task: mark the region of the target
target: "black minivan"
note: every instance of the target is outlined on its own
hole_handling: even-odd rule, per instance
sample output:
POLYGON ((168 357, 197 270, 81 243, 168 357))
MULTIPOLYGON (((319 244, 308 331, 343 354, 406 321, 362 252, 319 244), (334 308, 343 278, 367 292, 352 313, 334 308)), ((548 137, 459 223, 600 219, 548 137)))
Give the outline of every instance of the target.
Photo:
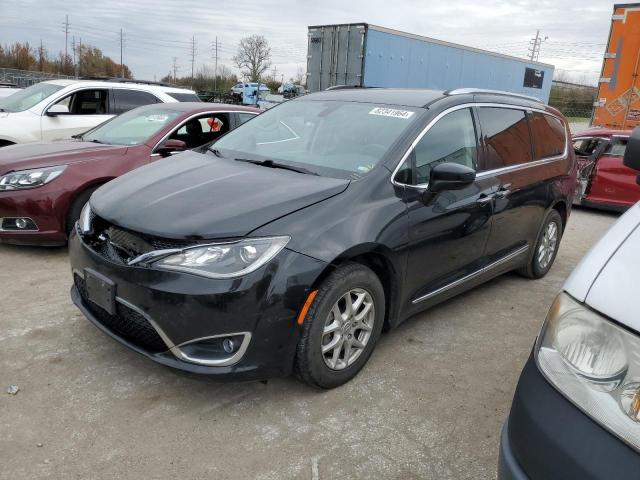
POLYGON ((255 379, 292 374, 317 387, 333 388, 353 378, 368 360, 383 329, 393 328, 409 316, 512 269, 532 278, 544 277, 553 263, 570 211, 576 184, 576 165, 564 116, 533 98, 494 91, 463 89, 448 91, 388 89, 339 89, 308 95, 270 109, 218 140, 205 155, 187 152, 130 172, 98 189, 85 208, 69 243, 74 282, 71 299, 96 326, 125 345, 159 363, 187 371, 224 377, 255 379))

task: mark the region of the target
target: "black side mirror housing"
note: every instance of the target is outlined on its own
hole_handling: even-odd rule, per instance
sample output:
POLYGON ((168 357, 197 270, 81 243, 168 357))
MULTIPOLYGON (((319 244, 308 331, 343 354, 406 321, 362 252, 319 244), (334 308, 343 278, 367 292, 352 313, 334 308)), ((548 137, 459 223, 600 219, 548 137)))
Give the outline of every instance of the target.
MULTIPOLYGON (((626 166, 632 169, 640 172, 640 127, 636 127, 632 132, 629 137, 625 151, 623 163, 626 166)), ((640 184, 640 176, 636 177, 636 182, 640 184)))
POLYGON ((432 193, 437 193, 446 190, 458 190, 466 187, 475 181, 476 173, 472 168, 456 163, 443 163, 437 165, 431 170, 429 182, 427 190, 432 193))

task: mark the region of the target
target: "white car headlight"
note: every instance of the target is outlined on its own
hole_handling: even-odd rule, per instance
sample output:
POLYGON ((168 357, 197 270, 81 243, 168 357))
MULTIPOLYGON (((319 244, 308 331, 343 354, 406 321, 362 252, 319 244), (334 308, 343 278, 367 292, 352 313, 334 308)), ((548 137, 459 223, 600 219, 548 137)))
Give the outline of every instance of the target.
POLYGON ((86 234, 90 233, 92 229, 92 224, 93 216, 88 200, 82 210, 78 222, 79 228, 82 234, 86 234))
POLYGON ((538 366, 547 379, 572 402, 596 421, 636 449, 640 449, 640 336, 621 327, 573 299, 565 293, 560 293, 551 307, 536 346, 536 359, 538 366))
POLYGON ((239 277, 251 273, 267 263, 283 249, 291 238, 287 236, 251 238, 236 242, 205 245, 186 249, 180 252, 166 256, 152 263, 153 267, 161 269, 187 272, 211 278, 230 278, 239 277))
POLYGON ((60 165, 49 167, 18 171, 8 173, 0 177, 0 191, 14 190, 35 188, 47 184, 59 176, 66 169, 67 165, 60 165))

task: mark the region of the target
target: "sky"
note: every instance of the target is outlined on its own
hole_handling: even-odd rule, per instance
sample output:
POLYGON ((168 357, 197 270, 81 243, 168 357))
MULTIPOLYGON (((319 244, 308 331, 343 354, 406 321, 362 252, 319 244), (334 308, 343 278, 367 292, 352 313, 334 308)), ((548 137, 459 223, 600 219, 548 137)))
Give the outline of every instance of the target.
POLYGON ((539 61, 554 64, 561 79, 596 85, 608 36, 613 3, 605 0, 515 0, 507 1, 489 0, 423 1, 401 0, 300 1, 264 0, 259 1, 229 0, 105 0, 90 2, 83 0, 0 0, 0 45, 24 40, 38 46, 40 42, 53 54, 65 50, 64 17, 69 16, 69 50, 72 39, 100 48, 119 64, 121 28, 124 36, 124 60, 137 79, 158 80, 172 70, 175 57, 179 76, 191 74, 191 42, 194 37, 196 46, 195 69, 214 68, 213 42, 218 39, 218 63, 236 71, 232 59, 241 37, 253 34, 265 35, 271 46, 273 65, 277 78, 294 76, 298 70, 306 67, 307 27, 311 25, 365 22, 447 41, 522 57, 526 56, 530 41, 539 29, 542 38, 548 37, 541 45, 539 61))

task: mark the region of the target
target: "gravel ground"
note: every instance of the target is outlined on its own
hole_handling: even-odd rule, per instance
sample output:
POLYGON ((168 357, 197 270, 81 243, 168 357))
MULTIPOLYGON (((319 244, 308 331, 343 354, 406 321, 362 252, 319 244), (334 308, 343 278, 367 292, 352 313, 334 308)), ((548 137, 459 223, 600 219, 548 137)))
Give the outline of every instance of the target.
POLYGON ((0 478, 12 480, 42 478, 68 479, 159 478, 204 479, 330 479, 334 478, 393 479, 482 479, 495 477, 500 429, 508 411, 518 377, 551 301, 577 262, 614 221, 617 215, 577 209, 572 215, 555 265, 545 278, 534 282, 510 273, 413 318, 382 338, 367 367, 349 384, 328 392, 315 391, 292 379, 278 379, 267 382, 218 384, 179 375, 136 355, 105 336, 83 318, 69 301, 70 276, 66 251, 0 246, 0 436, 0 478), (8 385, 20 386, 17 395, 6 394, 8 385))

